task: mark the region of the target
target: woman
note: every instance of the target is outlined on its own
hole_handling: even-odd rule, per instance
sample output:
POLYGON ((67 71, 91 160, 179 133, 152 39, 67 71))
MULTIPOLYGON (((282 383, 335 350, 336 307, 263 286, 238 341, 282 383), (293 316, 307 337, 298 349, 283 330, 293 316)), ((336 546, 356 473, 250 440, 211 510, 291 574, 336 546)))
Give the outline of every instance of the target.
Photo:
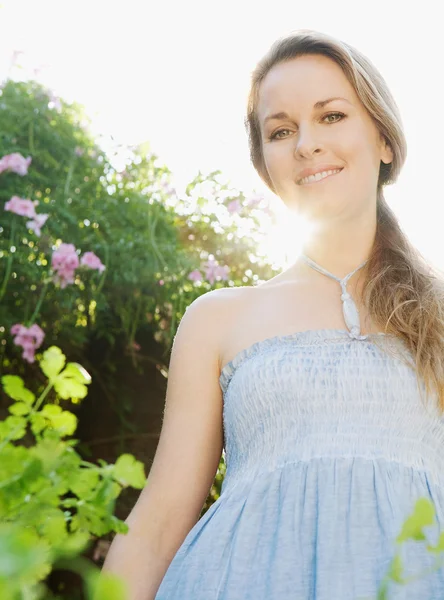
MULTIPOLYGON (((163 428, 148 483, 129 518, 130 534, 115 539, 104 567, 126 577, 133 599, 179 600, 316 599, 361 600, 375 597, 396 552, 396 538, 419 497, 434 502, 439 529, 444 520, 444 384, 442 343, 444 335, 442 280, 411 245, 384 199, 383 186, 396 181, 407 154, 399 111, 381 75, 366 57, 351 46, 319 32, 300 29, 275 43, 253 71, 246 118, 252 162, 263 181, 290 209, 304 216, 313 226, 313 233, 295 264, 261 286, 213 291, 200 297, 188 309, 181 322, 173 345, 163 428), (225 448, 227 469, 220 498, 197 520, 225 448)), ((390 584, 390 599, 444 598, 444 569, 405 585, 390 584)), ((434 558, 423 542, 408 540, 403 547, 403 576, 410 577, 432 566, 434 558)))

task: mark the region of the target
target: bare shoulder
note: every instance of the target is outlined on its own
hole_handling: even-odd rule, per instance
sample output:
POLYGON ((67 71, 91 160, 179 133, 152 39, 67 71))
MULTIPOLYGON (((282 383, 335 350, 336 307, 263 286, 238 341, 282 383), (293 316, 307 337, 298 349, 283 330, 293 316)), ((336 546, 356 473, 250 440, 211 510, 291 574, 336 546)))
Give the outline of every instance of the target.
POLYGON ((198 321, 202 333, 210 343, 217 355, 218 364, 220 369, 224 356, 224 352, 227 336, 231 332, 236 329, 237 324, 244 310, 253 301, 251 296, 258 292, 253 286, 240 286, 238 287, 232 287, 220 288, 204 293, 191 303, 187 308, 185 314, 190 312, 195 314, 199 313, 198 318, 192 320, 198 321))
POLYGON ((197 327, 203 331, 209 340, 209 337, 217 346, 220 340, 227 323, 232 319, 231 315, 236 314, 236 308, 239 304, 244 296, 246 288, 242 287, 234 287, 232 288, 218 288, 205 293, 199 296, 186 307, 181 323, 189 322, 191 327, 197 327))
POLYGON ((245 294, 246 287, 235 287, 218 288, 205 293, 195 299, 186 309, 186 311, 192 309, 207 312, 210 317, 215 316, 219 321, 222 316, 228 316, 227 314, 245 294))

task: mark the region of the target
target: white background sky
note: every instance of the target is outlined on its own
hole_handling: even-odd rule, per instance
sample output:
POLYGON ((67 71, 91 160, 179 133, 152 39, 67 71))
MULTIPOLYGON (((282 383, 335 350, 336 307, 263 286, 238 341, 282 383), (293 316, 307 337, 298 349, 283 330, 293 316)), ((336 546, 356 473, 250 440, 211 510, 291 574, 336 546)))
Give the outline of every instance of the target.
POLYGON ((95 130, 128 144, 149 140, 152 151, 173 171, 175 184, 180 189, 200 171, 207 173, 220 168, 233 186, 246 191, 255 190, 269 194, 250 164, 243 121, 250 71, 276 38, 299 28, 311 28, 331 34, 356 47, 367 55, 386 79, 400 109, 408 144, 408 157, 398 182, 385 190, 386 197, 412 241, 428 260, 444 270, 444 236, 441 225, 444 212, 443 172, 444 113, 442 109, 443 61, 441 3, 436 0, 417 2, 379 0, 370 2, 346 1, 225 0, 221 2, 206 0, 105 1, 99 0, 0 0, 0 80, 7 74, 12 52, 17 49, 24 52, 20 60, 26 68, 45 66, 38 78, 64 98, 82 103, 93 120, 95 130))

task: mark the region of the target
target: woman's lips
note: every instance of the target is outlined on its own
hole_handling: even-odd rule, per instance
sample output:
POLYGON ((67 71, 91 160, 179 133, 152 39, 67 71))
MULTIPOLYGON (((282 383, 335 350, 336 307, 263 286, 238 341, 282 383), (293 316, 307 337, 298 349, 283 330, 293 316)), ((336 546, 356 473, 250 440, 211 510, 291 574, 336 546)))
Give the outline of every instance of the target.
POLYGON ((309 186, 315 184, 321 183, 326 180, 332 177, 340 174, 343 170, 343 168, 337 173, 333 173, 335 174, 328 175, 320 180, 302 183, 298 183, 299 186, 309 186))

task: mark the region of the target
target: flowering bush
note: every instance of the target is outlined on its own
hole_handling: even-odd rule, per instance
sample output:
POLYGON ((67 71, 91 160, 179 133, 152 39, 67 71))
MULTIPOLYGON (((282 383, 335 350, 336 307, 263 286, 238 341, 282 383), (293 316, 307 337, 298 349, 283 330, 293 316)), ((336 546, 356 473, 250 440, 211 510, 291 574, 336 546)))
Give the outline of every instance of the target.
POLYGON ((149 351, 139 340, 153 338, 167 353, 184 310, 198 296, 215 286, 244 284, 273 274, 269 265, 255 256, 263 219, 271 217, 264 198, 258 195, 249 198, 221 183, 219 172, 198 176, 188 185, 186 198, 179 198, 168 181, 168 169, 156 165, 156 158, 144 145, 127 151, 129 157, 123 170, 117 170, 89 134, 86 117, 79 106, 66 104, 35 82, 21 83, 8 81, 0 91, 0 159, 2 167, 0 178, 0 246, 0 357, 9 369, 18 368, 17 355, 8 343, 11 337, 27 362, 32 363, 33 351, 43 334, 47 344, 58 344, 93 372, 100 369, 108 397, 125 395, 115 378, 111 354, 131 353, 137 370, 138 357, 149 351), (104 361, 91 363, 88 356, 90 344, 102 344, 104 361), (240 225, 252 234, 244 237, 237 234, 240 225))

